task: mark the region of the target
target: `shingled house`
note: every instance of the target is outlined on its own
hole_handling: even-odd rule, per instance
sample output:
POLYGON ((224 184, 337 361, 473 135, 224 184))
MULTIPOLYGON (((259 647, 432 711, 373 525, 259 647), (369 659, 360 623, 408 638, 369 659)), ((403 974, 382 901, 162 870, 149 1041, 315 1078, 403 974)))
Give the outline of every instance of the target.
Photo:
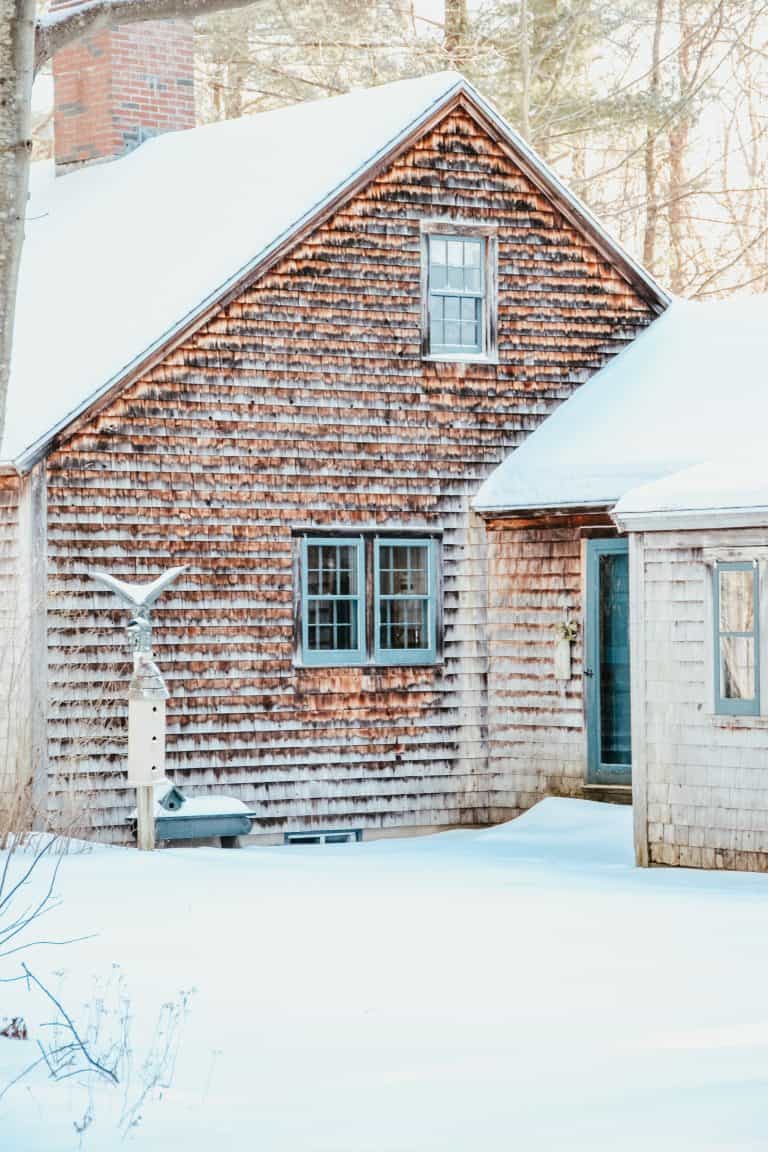
MULTIPOLYGON (((267 838, 312 828, 359 829, 366 835, 496 821, 515 814, 532 798, 491 745, 488 723, 488 563, 485 524, 469 505, 484 478, 555 409, 664 311, 669 299, 484 99, 461 76, 446 73, 150 139, 122 157, 54 176, 54 165, 35 166, 22 272, 1 480, 5 648, 4 745, 7 762, 33 772, 35 803, 53 816, 74 806, 103 839, 124 840, 133 799, 125 780, 125 694, 129 668, 121 612, 86 576, 95 567, 128 579, 149 579, 171 564, 188 564, 188 574, 155 608, 155 653, 169 681, 169 773, 192 795, 215 789, 240 797, 257 813, 256 832, 267 838)), ((73 119, 88 103, 87 76, 68 126, 62 169, 77 158, 109 155, 143 134, 128 124, 120 141, 93 146, 95 113, 80 117, 87 139, 73 142, 73 119)), ((560 578, 547 564, 553 545, 534 531, 517 551, 515 572, 536 574, 538 596, 560 596, 560 578)), ((525 740, 539 728, 541 700, 527 688, 509 706, 525 740)), ((507 672, 526 656, 509 654, 507 672)))
POLYGON ((768 481, 764 442, 768 405, 763 368, 768 350, 768 298, 754 297, 703 305, 676 300, 659 320, 558 409, 485 481, 472 502, 487 526, 489 548, 488 669, 488 742, 492 767, 503 773, 521 810, 548 793, 632 798, 637 863, 768 870, 768 481), (560 680, 553 659, 553 629, 565 630, 572 624, 571 665, 560 680))

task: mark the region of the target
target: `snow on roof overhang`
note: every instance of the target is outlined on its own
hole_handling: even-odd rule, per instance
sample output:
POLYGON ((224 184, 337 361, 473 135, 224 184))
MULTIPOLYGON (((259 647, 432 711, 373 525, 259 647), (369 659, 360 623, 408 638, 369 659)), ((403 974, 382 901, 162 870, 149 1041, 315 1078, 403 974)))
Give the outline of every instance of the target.
MULTIPOLYGON (((437 97, 424 103, 394 136, 389 138, 248 260, 182 316, 95 389, 91 391, 16 455, 13 462, 21 471, 27 471, 79 425, 112 400, 125 387, 140 376, 253 281, 358 190, 455 106, 461 104, 505 146, 511 158, 572 224, 590 239, 598 251, 629 281, 658 314, 664 310, 671 299, 650 274, 618 244, 586 206, 559 179, 545 162, 462 76, 445 73, 446 86, 437 97)), ((153 141, 155 147, 162 146, 163 138, 153 141)), ((336 100, 353 99, 354 93, 336 100)), ((75 180, 76 173, 63 179, 75 180)), ((400 84, 418 84, 409 80, 400 84)))

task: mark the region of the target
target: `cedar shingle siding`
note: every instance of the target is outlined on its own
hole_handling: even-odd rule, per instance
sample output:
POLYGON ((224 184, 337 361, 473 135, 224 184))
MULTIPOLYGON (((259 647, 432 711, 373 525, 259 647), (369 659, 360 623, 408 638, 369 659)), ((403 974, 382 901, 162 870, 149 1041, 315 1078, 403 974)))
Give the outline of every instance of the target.
MULTIPOLYGON (((104 568, 123 577, 149 578, 170 564, 188 563, 191 573, 156 609, 156 658, 169 679, 169 771, 181 786, 206 786, 236 794, 259 813, 255 829, 268 832, 316 824, 368 828, 481 822, 517 804, 502 778, 506 764, 488 760, 486 682, 487 564, 484 527, 467 510, 480 480, 554 408, 652 318, 649 307, 554 209, 463 109, 456 109, 258 280, 48 457, 48 499, 51 801, 75 788, 105 836, 120 840, 134 796, 125 786, 125 693, 128 674, 122 615, 84 579, 87 569, 104 568), (444 532, 444 662, 434 668, 300 669, 293 667, 292 527, 307 525, 427 526, 444 532), (424 364, 420 358, 420 220, 442 216, 499 224, 499 365, 424 364)), ((571 544, 564 538, 561 553, 572 570, 571 544)))

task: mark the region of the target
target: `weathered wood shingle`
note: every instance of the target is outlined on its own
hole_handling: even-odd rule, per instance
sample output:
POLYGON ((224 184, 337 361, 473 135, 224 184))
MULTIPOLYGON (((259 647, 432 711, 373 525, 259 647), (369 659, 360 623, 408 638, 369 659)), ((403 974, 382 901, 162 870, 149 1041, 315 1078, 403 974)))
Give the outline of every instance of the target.
MULTIPOLYGON (((117 839, 132 801, 124 777, 126 657, 120 614, 86 582, 87 569, 102 567, 124 577, 150 577, 172 562, 191 565, 178 593, 169 593, 156 608, 156 657, 171 681, 169 769, 181 785, 225 789, 255 808, 261 830, 302 827, 319 821, 353 828, 481 822, 496 803, 498 766, 488 761, 486 697, 486 563, 484 532, 467 509, 479 481, 561 401, 651 319, 650 309, 512 164, 500 146, 461 109, 455 110, 253 284, 49 456, 50 746, 53 796, 64 776, 86 797, 96 826, 117 839), (291 529, 303 525, 421 525, 444 532, 444 662, 435 668, 301 669, 293 668, 291 529), (499 365, 427 364, 420 359, 419 221, 439 216, 495 223, 499 234, 499 365)), ((572 541, 562 540, 564 562, 573 569, 572 541)))

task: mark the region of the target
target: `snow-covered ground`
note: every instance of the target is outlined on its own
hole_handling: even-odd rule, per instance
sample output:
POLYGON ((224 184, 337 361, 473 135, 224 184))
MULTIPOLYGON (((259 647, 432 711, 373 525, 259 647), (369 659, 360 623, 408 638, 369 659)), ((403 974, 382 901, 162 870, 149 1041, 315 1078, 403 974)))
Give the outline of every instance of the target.
MULTIPOLYGON (((632 868, 631 810, 576 801, 546 800, 524 818, 496 829, 356 845, 223 851, 178 848, 149 855, 105 846, 65 859, 57 885, 63 901, 36 936, 97 934, 85 941, 23 954, 38 975, 47 976, 76 1015, 83 1000, 121 974, 131 1002, 138 1066, 163 1003, 194 987, 171 1089, 145 1107, 123 1144, 109 1132, 118 1091, 100 1085, 84 1148, 203 1152, 250 1146, 264 1152, 379 1152, 512 1149, 768 1149, 768 876, 632 868)), ((82 1088, 72 1081, 54 1086, 35 1073, 0 1101, 0 1147, 6 1152, 57 1152, 79 1146, 73 1122, 83 1110, 82 1088)), ((33 1027, 28 1042, 0 1039, 0 1081, 33 1058, 34 1029, 45 1016, 39 996, 14 984, 0 986, 0 1016, 23 1012, 33 1027)), ((6 976, 18 958, 3 960, 6 976)))

